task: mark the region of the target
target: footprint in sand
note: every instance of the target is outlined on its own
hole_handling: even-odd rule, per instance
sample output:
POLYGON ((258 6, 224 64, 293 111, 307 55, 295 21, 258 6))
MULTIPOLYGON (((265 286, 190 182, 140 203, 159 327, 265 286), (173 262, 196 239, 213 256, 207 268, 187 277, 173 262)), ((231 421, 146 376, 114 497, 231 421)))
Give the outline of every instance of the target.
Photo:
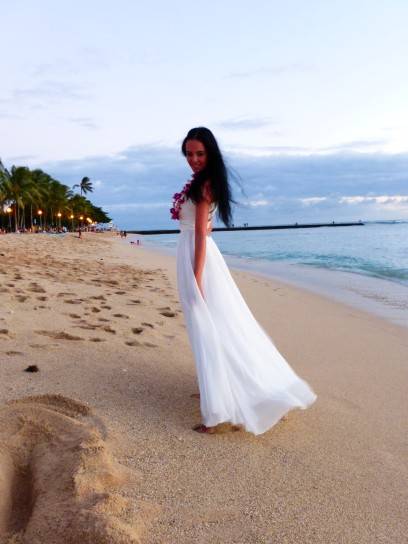
POLYGON ((116 334, 116 331, 109 326, 103 326, 102 329, 103 330, 106 332, 113 334, 116 334))
POLYGON ((98 317, 98 321, 103 322, 108 322, 111 320, 104 318, 100 317, 99 319, 98 317))
POLYGON ((149 521, 157 511, 156 507, 133 503, 126 495, 137 483, 138 475, 116 462, 106 439, 106 430, 102 421, 93 415, 89 407, 74 400, 58 395, 44 395, 16 400, 0 407, 0 464, 2 468, 0 483, 0 540, 5 542, 66 543, 94 544, 100 542, 138 544, 144 536, 149 521))
POLYGON ((137 299, 133 299, 135 300, 131 300, 127 303, 130 305, 136 304, 140 304, 141 302, 141 300, 137 299))
POLYGON ((101 300, 106 301, 106 299, 104 295, 100 295, 98 296, 93 296, 89 297, 90 299, 95 300, 101 300))
POLYGON ((82 299, 68 299, 63 301, 65 302, 64 303, 76 305, 77 304, 81 304, 85 301, 82 299))
POLYGON ((149 342, 144 342, 143 344, 144 346, 153 348, 158 347, 157 345, 149 342))
POLYGON ((166 310, 165 311, 161 311, 160 314, 166 317, 175 317, 176 315, 176 313, 172 311, 166 310))
POLYGON ((80 319, 81 317, 80 315, 72 313, 68 314, 68 316, 74 319, 80 319))
MULTIPOLYGON (((141 327, 134 327, 136 328, 132 328, 132 332, 135 334, 140 334, 142 333, 144 329, 141 327)), ((0 331, 1 333, 1 329, 0 331)))
POLYGON ((30 283, 28 289, 29 291, 39 293, 46 293, 46 290, 37 283, 30 283))
POLYGON ((92 313, 100 313, 101 311, 100 309, 96 307, 92 307, 91 309, 92 313))
POLYGON ((141 346, 142 344, 142 343, 136 340, 132 340, 134 341, 126 341, 125 344, 129 346, 141 346))
POLYGON ((152 328, 154 328, 154 325, 148 322, 142 322, 141 325, 146 326, 152 328))
POLYGON ((17 351, 9 350, 11 351, 6 351, 5 354, 9 356, 13 356, 24 355, 24 353, 17 351))
POLYGON ((20 295, 16 295, 16 297, 15 297, 18 302, 22 303, 26 301, 29 297, 28 296, 20 295))
POLYGON ((96 337, 92 337, 94 338, 90 338, 89 341, 94 342, 104 342, 107 340, 105 339, 100 338, 96 337))
POLYGON ((37 300, 41 301, 45 301, 48 300, 48 297, 44 296, 41 296, 37 297, 37 300))
POLYGON ((119 295, 123 295, 126 294, 126 291, 117 291, 113 294, 119 295))
POLYGON ((76 341, 83 340, 83 338, 76 336, 70 334, 63 331, 54 331, 38 330, 40 331, 35 331, 36 333, 37 334, 50 337, 51 338, 59 340, 69 340, 76 341))
MULTIPOLYGON (((29 344, 30 347, 36 349, 48 349, 50 346, 50 344, 29 344)), ((59 345, 57 344, 51 344, 51 346, 54 345, 59 345)))
POLYGON ((113 314, 114 317, 120 318, 129 319, 129 316, 128 316, 124 314, 116 313, 118 314, 113 314))
POLYGON ((101 305, 101 308, 109 310, 112 309, 111 306, 105 305, 101 305))

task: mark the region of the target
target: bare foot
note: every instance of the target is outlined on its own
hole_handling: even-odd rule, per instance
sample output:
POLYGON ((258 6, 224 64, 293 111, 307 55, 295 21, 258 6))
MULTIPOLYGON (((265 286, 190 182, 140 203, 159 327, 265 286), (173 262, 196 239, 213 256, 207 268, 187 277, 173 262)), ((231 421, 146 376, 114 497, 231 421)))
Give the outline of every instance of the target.
POLYGON ((191 394, 190 397, 191 398, 201 399, 200 398, 200 393, 193 393, 195 394, 191 394))
POLYGON ((231 431, 234 432, 240 431, 243 430, 243 426, 241 425, 231 425, 231 431))
POLYGON ((213 434, 215 433, 215 427, 207 427, 203 424, 198 424, 191 428, 195 431, 200 433, 213 434))

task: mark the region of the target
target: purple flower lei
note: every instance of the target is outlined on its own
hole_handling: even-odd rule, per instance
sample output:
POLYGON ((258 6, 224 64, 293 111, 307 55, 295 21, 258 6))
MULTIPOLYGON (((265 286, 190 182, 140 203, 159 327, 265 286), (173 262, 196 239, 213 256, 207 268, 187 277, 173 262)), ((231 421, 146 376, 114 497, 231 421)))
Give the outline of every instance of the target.
POLYGON ((181 218, 179 216, 180 212, 181 206, 185 201, 187 197, 186 198, 186 193, 187 193, 192 183, 192 179, 188 181, 180 192, 173 195, 173 206, 170 210, 171 215, 171 219, 178 220, 181 218))

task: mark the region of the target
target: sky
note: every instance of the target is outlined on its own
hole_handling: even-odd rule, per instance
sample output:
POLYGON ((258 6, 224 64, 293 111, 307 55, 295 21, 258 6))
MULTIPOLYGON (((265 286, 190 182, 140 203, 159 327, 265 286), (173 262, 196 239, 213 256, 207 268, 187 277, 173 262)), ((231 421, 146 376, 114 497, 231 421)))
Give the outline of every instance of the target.
POLYGON ((191 176, 180 150, 181 141, 192 126, 206 126, 214 132, 229 166, 235 174, 231 181, 235 199, 234 224, 264 224, 342 220, 408 219, 408 34, 406 30, 408 4, 407 0, 279 1, 208 0, 204 2, 152 0, 148 2, 133 0, 100 1, 0 0, 1 25, 0 40, 0 157, 7 168, 14 164, 43 169, 70 187, 88 175, 95 187, 91 200, 105 209, 120 228, 176 228, 169 214, 172 197, 191 176))

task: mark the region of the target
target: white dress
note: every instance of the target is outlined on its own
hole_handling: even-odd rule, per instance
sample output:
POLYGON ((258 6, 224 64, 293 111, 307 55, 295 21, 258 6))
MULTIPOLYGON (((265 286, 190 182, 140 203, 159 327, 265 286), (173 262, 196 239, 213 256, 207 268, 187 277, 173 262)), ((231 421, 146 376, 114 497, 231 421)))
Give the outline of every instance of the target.
MULTIPOLYGON (((180 208, 180 233, 177 246, 177 280, 180 299, 190 342, 194 356, 200 393, 200 406, 203 424, 213 426, 223 422, 243 425, 246 430, 256 435, 263 433, 269 429, 293 408, 307 409, 316 399, 316 395, 305 381, 299 378, 279 352, 271 339, 254 317, 243 298, 232 277, 221 253, 210 235, 206 237, 206 255, 202 278, 203 297, 194 276, 195 232, 195 204, 188 198, 180 208)), ((209 221, 215 211, 215 207, 211 207, 209 221)))

